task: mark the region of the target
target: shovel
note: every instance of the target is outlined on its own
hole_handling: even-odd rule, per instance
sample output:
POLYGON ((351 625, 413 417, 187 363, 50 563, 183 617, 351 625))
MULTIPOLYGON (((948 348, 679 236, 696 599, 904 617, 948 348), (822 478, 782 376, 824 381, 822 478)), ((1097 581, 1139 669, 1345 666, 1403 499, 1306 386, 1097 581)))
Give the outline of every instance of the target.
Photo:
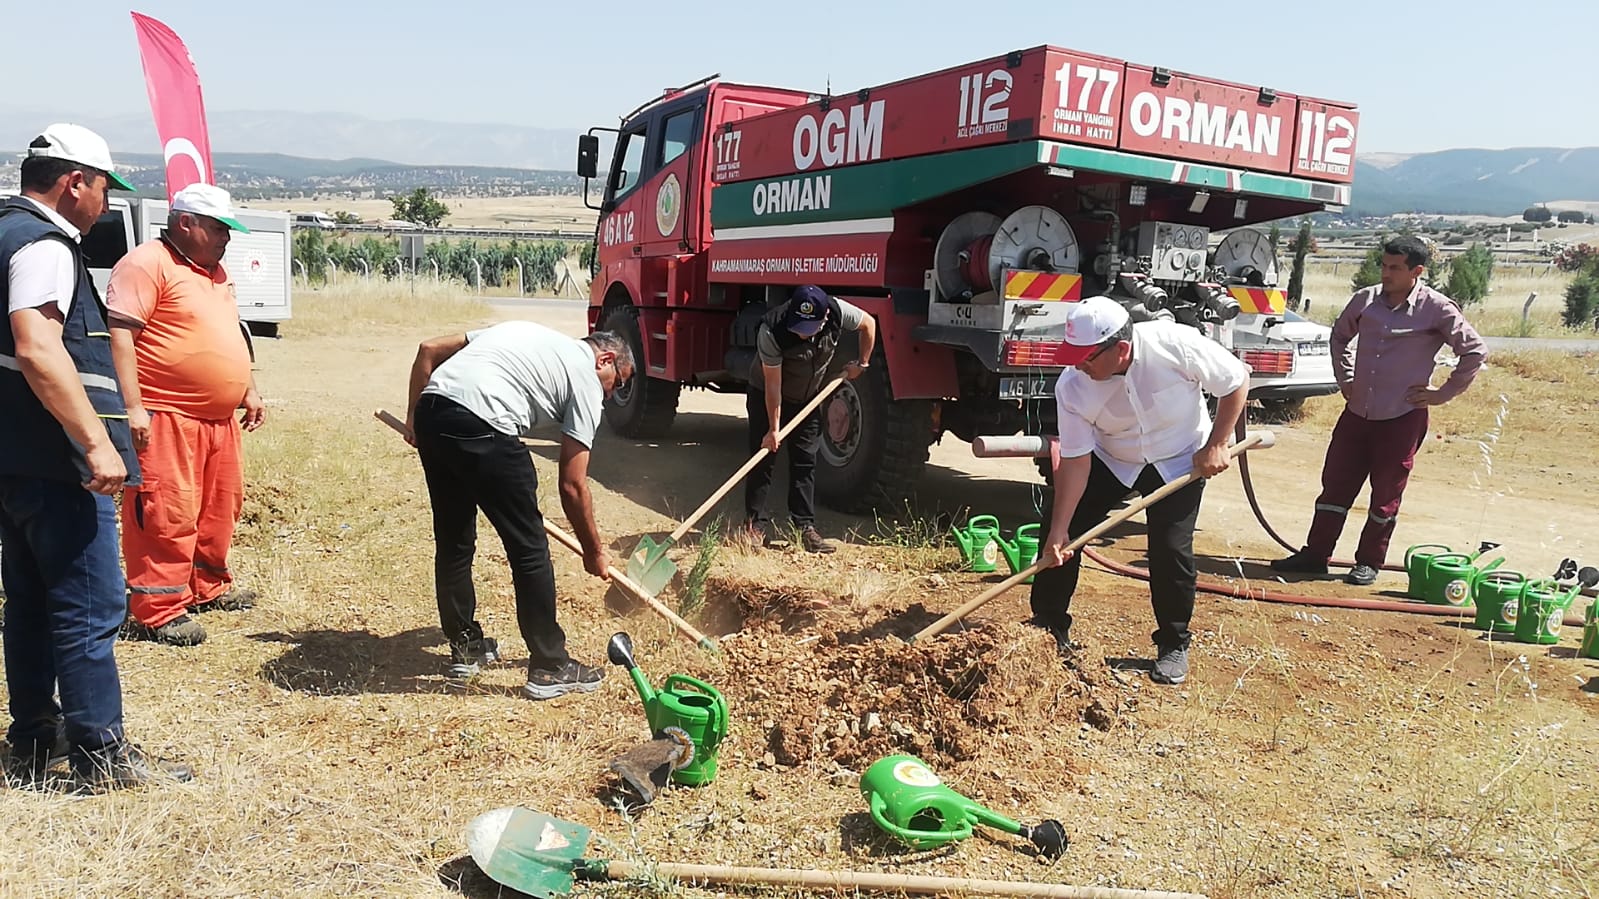
MULTIPOLYGON (((770 452, 763 447, 697 509, 662 541, 658 542, 648 536, 643 537, 629 556, 627 575, 653 597, 673 580, 678 570, 674 562, 664 554, 673 546, 770 452)), ((779 442, 784 439, 845 381, 839 377, 825 385, 777 434, 779 442)))
MULTIPOLYGON (((696 629, 690 624, 614 567, 610 566, 607 571, 611 581, 646 604, 649 608, 665 619, 700 648, 714 655, 720 655, 720 648, 716 642, 696 629)), ((581 544, 575 537, 553 524, 546 518, 543 523, 547 536, 580 555, 584 553, 581 544)), ((409 434, 404 422, 385 410, 374 411, 374 417, 403 435, 409 434)))
MULTIPOLYGON (((1047 547, 1040 547, 1038 560, 1030 566, 983 592, 965 604, 914 634, 907 642, 911 643, 937 635, 961 620, 981 606, 1050 566, 1050 555, 1047 547)), ((1193 471, 1164 485, 1148 495, 1137 500, 1069 543, 1067 549, 1075 552, 1092 540, 1146 508, 1198 479, 1193 471)), ((1227 456, 1231 460, 1248 450, 1256 448, 1265 449, 1275 445, 1275 434, 1269 431, 1257 431, 1228 447, 1227 456)))
POLYGON ((673 878, 696 884, 777 885, 844 892, 853 890, 1074 899, 1205 899, 1198 894, 883 873, 742 867, 670 863, 650 864, 582 857, 592 836, 589 828, 523 807, 502 807, 475 817, 465 830, 469 854, 484 873, 498 883, 540 899, 569 894, 576 878, 622 880, 646 875, 673 878))

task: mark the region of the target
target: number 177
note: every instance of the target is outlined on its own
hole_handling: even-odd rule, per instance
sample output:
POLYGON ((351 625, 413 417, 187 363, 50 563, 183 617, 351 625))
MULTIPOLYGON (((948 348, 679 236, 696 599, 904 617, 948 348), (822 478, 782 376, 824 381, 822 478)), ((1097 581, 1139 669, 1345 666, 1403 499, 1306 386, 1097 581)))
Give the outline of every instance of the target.
POLYGON ((1103 90, 1099 97, 1097 114, 1108 115, 1111 111, 1111 105, 1120 76, 1119 70, 1068 62, 1061 65, 1054 77, 1060 85, 1061 106, 1066 106, 1071 94, 1073 81, 1080 81, 1076 103, 1071 108, 1088 113, 1096 85, 1104 85, 1103 90))

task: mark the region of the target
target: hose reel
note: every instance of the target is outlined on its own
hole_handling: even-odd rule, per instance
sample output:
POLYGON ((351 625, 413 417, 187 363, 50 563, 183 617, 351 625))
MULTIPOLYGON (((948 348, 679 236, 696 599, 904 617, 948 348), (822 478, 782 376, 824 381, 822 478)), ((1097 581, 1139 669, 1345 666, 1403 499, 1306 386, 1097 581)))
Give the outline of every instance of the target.
POLYGON ((958 216, 943 229, 935 246, 934 267, 936 282, 941 295, 947 298, 965 298, 994 290, 999 286, 1003 269, 1020 269, 1053 273, 1077 273, 1081 262, 1081 251, 1074 232, 1061 214, 1050 207, 1035 205, 1019 208, 1003 219, 988 212, 972 211, 958 216))

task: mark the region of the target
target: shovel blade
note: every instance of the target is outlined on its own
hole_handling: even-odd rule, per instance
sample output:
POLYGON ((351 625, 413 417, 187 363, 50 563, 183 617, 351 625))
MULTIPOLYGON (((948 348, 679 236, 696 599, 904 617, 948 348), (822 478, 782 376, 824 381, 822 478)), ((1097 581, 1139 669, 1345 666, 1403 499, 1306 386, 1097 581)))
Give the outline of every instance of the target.
POLYGON ((496 882, 536 897, 566 896, 573 887, 574 873, 589 842, 591 831, 585 826, 555 818, 524 807, 502 807, 479 815, 467 825, 466 838, 469 853, 482 871, 496 882))
POLYGON ((677 574, 676 564, 665 555, 671 544, 670 540, 659 543, 647 536, 642 538, 629 558, 626 573, 628 578, 640 586, 644 592, 653 597, 668 585, 677 574))

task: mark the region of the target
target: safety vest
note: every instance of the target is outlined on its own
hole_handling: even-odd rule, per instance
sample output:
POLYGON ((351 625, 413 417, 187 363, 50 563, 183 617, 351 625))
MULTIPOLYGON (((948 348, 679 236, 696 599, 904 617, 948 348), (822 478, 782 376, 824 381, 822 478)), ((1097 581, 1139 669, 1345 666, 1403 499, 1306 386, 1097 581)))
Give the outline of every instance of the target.
MULTIPOLYGON (((790 303, 785 302, 769 311, 764 318, 763 325, 773 337, 783 355, 781 392, 784 401, 802 403, 811 399, 821 387, 833 358, 841 330, 839 309, 830 297, 828 314, 822 329, 810 339, 802 338, 782 325, 790 303)), ((763 390, 763 379, 759 355, 751 366, 750 382, 758 390, 763 390)))
MULTIPOLYGON (((14 197, 0 205, 0 309, 9 312, 9 270, 12 257, 24 247, 40 240, 59 240, 72 251, 77 273, 74 295, 63 324, 62 341, 88 397, 127 469, 127 485, 141 484, 140 470, 113 362, 105 308, 91 278, 79 245, 28 200, 14 197)), ((83 483, 91 480, 84 447, 78 444, 39 400, 26 380, 16 357, 16 342, 7 313, 0 325, 0 420, 5 422, 6 436, 0 440, 0 476, 20 476, 83 483)))

